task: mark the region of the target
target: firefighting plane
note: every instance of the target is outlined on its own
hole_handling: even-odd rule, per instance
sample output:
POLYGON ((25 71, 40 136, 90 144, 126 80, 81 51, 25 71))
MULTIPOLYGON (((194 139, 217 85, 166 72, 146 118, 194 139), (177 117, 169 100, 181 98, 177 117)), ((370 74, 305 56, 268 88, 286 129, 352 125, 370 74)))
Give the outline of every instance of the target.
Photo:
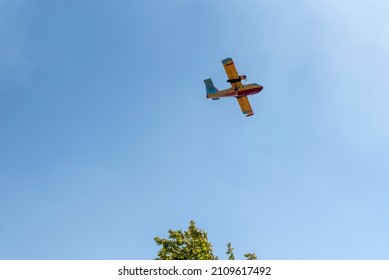
POLYGON ((247 96, 255 94, 259 92, 263 89, 263 86, 255 83, 243 85, 241 81, 247 79, 246 75, 239 75, 231 58, 225 58, 222 62, 226 72, 228 78, 227 82, 231 83, 231 88, 225 89, 219 91, 214 85, 211 79, 204 80, 206 88, 207 98, 211 98, 213 100, 217 100, 223 97, 236 97, 239 104, 243 113, 247 117, 254 115, 254 113, 252 109, 247 96))

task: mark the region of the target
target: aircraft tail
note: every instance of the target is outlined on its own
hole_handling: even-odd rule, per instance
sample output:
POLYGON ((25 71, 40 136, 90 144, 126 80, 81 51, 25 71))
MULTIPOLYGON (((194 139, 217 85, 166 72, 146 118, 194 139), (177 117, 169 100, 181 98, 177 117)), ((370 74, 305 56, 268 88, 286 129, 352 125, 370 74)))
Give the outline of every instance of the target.
POLYGON ((204 81, 206 88, 207 98, 211 97, 211 95, 217 93, 219 91, 214 85, 211 79, 208 79, 204 80, 204 81))

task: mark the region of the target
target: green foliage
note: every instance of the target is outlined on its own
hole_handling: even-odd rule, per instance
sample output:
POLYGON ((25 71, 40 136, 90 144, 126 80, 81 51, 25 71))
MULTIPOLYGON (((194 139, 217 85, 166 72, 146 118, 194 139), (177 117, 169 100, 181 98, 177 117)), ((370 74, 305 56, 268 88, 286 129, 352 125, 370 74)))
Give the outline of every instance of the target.
POLYGON ((255 253, 247 253, 243 255, 245 256, 244 257, 248 260, 257 260, 257 257, 255 253))
POLYGON ((232 247, 231 243, 228 243, 227 246, 227 250, 226 254, 229 256, 229 260, 235 260, 235 257, 233 252, 234 248, 232 247))
POLYGON ((169 230, 169 239, 162 239, 156 236, 154 239, 157 244, 162 247, 158 253, 157 260, 216 260, 217 258, 213 253, 212 244, 208 241, 208 237, 206 232, 197 228, 194 221, 190 221, 190 224, 187 231, 183 232, 180 230, 169 230))
MULTIPOLYGON (((168 239, 156 237, 154 239, 158 246, 162 246, 157 255, 158 255, 157 260, 216 260, 219 258, 214 255, 212 245, 208 240, 208 236, 205 231, 197 228, 193 219, 190 223, 187 231, 175 230, 170 229, 168 239)), ((232 245, 228 242, 227 247, 227 254, 230 260, 234 260, 235 258, 232 245)), ((244 255, 247 260, 256 260, 257 256, 254 254, 248 253, 244 255)))
MULTIPOLYGON (((227 250, 226 254, 228 255, 230 261, 231 260, 235 260, 235 256, 233 252, 234 248, 232 247, 231 243, 228 243, 227 246, 227 250)), ((244 254, 244 256, 246 259, 247 260, 257 260, 257 257, 255 253, 248 253, 244 254)))

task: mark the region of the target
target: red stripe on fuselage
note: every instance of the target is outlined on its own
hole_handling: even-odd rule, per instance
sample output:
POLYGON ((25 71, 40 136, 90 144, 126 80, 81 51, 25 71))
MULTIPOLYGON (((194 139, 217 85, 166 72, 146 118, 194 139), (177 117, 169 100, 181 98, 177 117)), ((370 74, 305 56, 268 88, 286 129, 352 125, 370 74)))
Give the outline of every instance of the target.
POLYGON ((252 88, 250 89, 238 91, 232 91, 231 93, 227 93, 226 95, 223 96, 236 96, 240 97, 250 95, 255 94, 261 91, 263 89, 261 88, 252 88))

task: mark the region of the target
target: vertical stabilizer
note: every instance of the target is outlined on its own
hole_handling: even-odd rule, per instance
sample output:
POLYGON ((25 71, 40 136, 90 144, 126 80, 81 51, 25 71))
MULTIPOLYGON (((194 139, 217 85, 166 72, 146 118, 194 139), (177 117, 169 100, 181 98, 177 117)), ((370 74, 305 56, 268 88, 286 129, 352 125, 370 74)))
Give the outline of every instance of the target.
POLYGON ((211 79, 208 79, 204 80, 204 81, 206 88, 207 96, 213 94, 217 93, 218 91, 218 90, 214 85, 211 79))

